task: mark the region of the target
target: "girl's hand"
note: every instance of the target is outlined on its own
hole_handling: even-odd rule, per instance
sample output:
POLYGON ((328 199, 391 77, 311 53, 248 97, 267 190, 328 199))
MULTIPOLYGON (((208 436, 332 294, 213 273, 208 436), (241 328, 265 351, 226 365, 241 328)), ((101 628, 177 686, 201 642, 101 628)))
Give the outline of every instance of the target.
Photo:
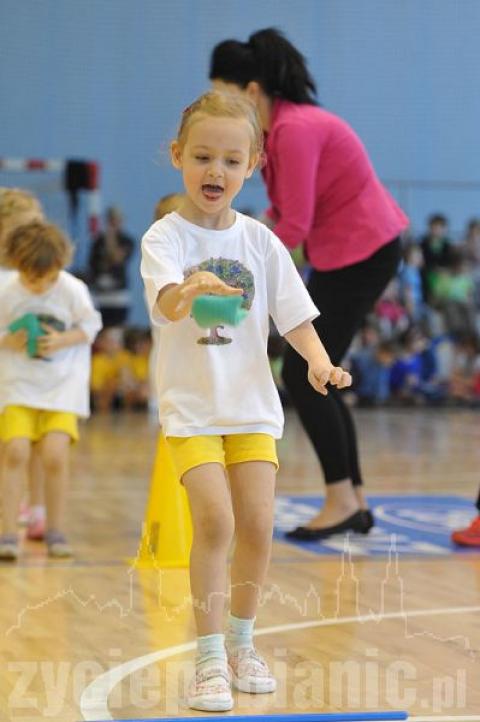
POLYGON ((223 296, 228 296, 243 295, 242 289, 229 286, 213 273, 205 271, 201 271, 193 274, 183 283, 178 291, 180 299, 175 309, 176 312, 180 312, 186 309, 190 309, 193 302, 196 297, 204 294, 211 294, 223 296))
POLYGON ((325 384, 329 383, 341 389, 352 385, 352 378, 350 374, 341 367, 335 367, 331 364, 324 363, 313 363, 309 364, 308 373, 308 379, 310 383, 316 391, 323 395, 327 395, 328 391, 325 384))
POLYGON ((37 343, 37 347, 39 355, 46 357, 53 354, 64 347, 64 343, 63 334, 47 324, 42 324, 42 328, 46 331, 46 335, 38 336, 37 343))
POLYGON ((9 333, 3 338, 2 347, 8 350, 19 352, 26 352, 28 336, 26 329, 21 329, 15 332, 9 333))

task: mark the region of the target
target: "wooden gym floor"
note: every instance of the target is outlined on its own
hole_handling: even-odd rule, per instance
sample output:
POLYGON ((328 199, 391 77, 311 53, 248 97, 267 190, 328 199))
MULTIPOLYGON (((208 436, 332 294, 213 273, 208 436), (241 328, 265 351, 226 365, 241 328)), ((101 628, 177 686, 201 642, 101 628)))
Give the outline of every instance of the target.
MULTIPOLYGON (((77 554, 74 562, 47 561, 42 543, 26 543, 18 564, 0 564, 0 650, 3 663, 0 679, 0 719, 27 722, 35 720, 134 719, 202 715, 181 708, 179 701, 192 658, 194 633, 186 570, 141 570, 130 567, 127 560, 135 556, 158 433, 155 422, 142 415, 110 417, 94 417, 83 429, 82 439, 75 452, 69 510, 70 537, 77 554)), ((480 720, 480 553, 393 557, 322 556, 276 540, 271 565, 258 616, 258 647, 273 667, 280 684, 276 695, 237 695, 235 715, 406 709, 415 720, 480 720)), ((369 494, 454 494, 474 500, 480 481, 480 416, 472 411, 411 410, 356 412, 369 494)), ((288 414, 285 438, 280 444, 279 494, 317 495, 323 490, 314 456, 293 413, 288 414)))

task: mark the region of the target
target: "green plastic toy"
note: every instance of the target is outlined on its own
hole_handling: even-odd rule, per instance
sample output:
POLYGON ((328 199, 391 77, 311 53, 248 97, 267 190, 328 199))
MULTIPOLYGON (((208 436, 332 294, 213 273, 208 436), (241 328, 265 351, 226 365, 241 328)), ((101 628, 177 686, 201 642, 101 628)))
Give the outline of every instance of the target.
POLYGON ((229 296, 207 295, 201 295, 195 299, 192 305, 192 316, 200 327, 205 328, 210 328, 225 325, 238 326, 249 312, 241 307, 244 301, 243 296, 229 296))
POLYGON ((38 357, 38 350, 37 339, 41 336, 46 335, 46 331, 42 328, 40 320, 35 314, 31 313, 26 314, 10 324, 9 329, 12 333, 24 329, 27 331, 27 352, 30 357, 38 357))

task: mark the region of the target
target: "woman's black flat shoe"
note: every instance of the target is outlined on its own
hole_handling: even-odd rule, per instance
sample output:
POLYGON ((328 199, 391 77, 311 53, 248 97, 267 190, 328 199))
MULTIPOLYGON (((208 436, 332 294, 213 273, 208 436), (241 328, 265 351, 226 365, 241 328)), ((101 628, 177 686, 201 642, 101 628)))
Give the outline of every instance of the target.
POLYGON ((315 541, 327 538, 333 535, 351 531, 365 534, 369 532, 374 523, 373 516, 369 510, 360 510, 355 513, 341 522, 331 526, 317 529, 300 526, 293 530, 285 533, 286 538, 301 541, 315 541))
POLYGON ((364 521, 365 527, 363 532, 362 533, 366 534, 372 529, 375 524, 375 520, 373 514, 370 509, 363 509, 362 513, 364 517, 364 521))

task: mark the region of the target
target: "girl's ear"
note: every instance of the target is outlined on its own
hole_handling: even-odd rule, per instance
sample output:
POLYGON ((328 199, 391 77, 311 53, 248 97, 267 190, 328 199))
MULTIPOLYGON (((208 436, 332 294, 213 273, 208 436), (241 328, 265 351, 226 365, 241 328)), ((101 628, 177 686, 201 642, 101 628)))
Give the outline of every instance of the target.
POLYGON ((176 140, 172 142, 170 147, 171 159, 172 164, 175 168, 180 170, 182 167, 182 156, 181 149, 179 144, 176 140))

